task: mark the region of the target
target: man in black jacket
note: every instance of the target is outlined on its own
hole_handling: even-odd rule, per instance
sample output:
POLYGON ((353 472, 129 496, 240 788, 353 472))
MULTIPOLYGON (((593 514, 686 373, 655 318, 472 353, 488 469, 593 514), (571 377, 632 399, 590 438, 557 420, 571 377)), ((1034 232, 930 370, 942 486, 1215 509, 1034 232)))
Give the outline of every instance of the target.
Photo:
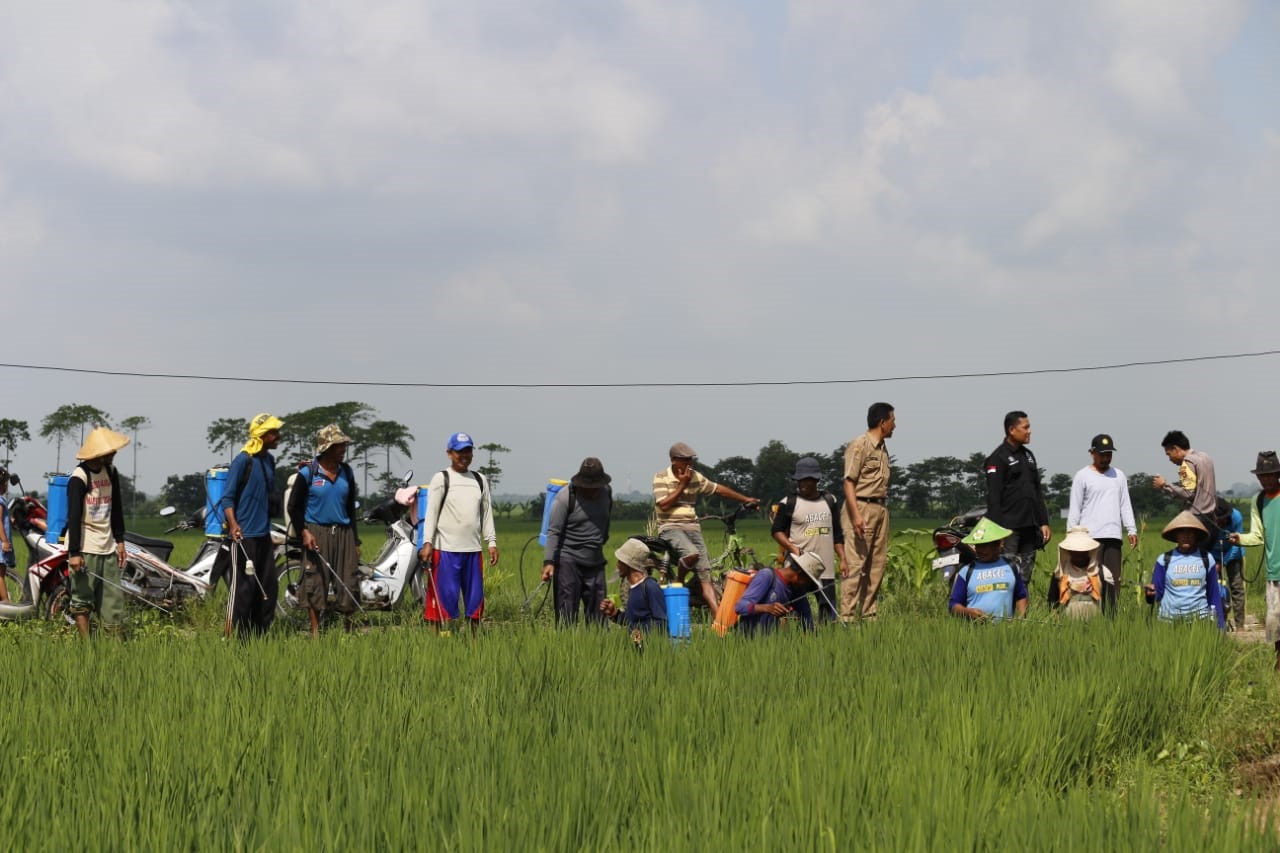
POLYGON ((1004 420, 1005 438, 984 463, 987 500, 987 518, 1014 533, 1005 540, 1004 555, 1029 587, 1035 564, 1036 551, 1048 543, 1051 535, 1040 475, 1034 455, 1027 447, 1031 439, 1031 430, 1027 413, 1015 410, 1008 413, 1004 420))

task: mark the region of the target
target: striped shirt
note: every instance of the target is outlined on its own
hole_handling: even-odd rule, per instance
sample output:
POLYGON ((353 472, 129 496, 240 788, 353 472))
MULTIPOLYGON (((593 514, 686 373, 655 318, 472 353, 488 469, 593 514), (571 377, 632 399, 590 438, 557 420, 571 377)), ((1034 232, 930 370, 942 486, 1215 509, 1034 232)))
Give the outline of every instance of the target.
MULTIPOLYGON (((698 527, 697 515, 695 506, 698 495, 713 495, 719 486, 695 470, 676 502, 666 511, 657 506, 656 514, 660 529, 671 527, 698 527)), ((679 489, 681 482, 670 467, 654 475, 653 482, 653 493, 656 504, 660 504, 679 489)))

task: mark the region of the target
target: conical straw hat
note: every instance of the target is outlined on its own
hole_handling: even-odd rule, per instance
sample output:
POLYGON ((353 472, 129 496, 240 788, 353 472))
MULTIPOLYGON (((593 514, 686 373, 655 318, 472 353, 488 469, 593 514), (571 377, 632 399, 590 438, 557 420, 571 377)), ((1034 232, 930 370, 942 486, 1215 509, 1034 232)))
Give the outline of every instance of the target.
POLYGON ((99 458, 115 452, 129 444, 130 440, 127 436, 105 427, 97 427, 90 432, 76 455, 77 460, 85 461, 99 458))

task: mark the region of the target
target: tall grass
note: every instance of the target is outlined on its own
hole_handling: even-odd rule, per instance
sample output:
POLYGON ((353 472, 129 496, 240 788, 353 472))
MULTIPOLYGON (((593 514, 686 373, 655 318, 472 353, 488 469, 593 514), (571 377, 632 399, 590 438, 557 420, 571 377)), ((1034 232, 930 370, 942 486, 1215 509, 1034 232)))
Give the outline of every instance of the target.
POLYGON ((655 637, 637 654, 620 630, 559 632, 527 625, 442 637, 421 629, 323 637, 318 643, 286 634, 247 644, 155 634, 130 643, 81 643, 1 629, 9 726, 0 733, 0 819, 10 843, 28 849, 593 849, 793 848, 798 849, 1123 849, 1212 845, 1229 849, 1275 849, 1276 839, 1227 798, 1183 793, 1157 772, 1157 755, 1201 737, 1232 668, 1232 648, 1212 630, 1136 622, 976 626, 942 618, 749 640, 703 638, 677 648, 655 637))

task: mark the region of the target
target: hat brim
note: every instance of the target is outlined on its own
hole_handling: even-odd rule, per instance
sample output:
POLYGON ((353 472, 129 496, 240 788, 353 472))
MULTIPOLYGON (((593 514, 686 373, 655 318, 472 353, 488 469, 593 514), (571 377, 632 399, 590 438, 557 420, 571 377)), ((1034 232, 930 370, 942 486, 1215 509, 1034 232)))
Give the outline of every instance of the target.
POLYGON ((571 485, 577 488, 597 488, 602 487, 611 483, 612 477, 606 473, 602 473, 597 476, 586 476, 579 474, 573 476, 570 481, 571 485))

